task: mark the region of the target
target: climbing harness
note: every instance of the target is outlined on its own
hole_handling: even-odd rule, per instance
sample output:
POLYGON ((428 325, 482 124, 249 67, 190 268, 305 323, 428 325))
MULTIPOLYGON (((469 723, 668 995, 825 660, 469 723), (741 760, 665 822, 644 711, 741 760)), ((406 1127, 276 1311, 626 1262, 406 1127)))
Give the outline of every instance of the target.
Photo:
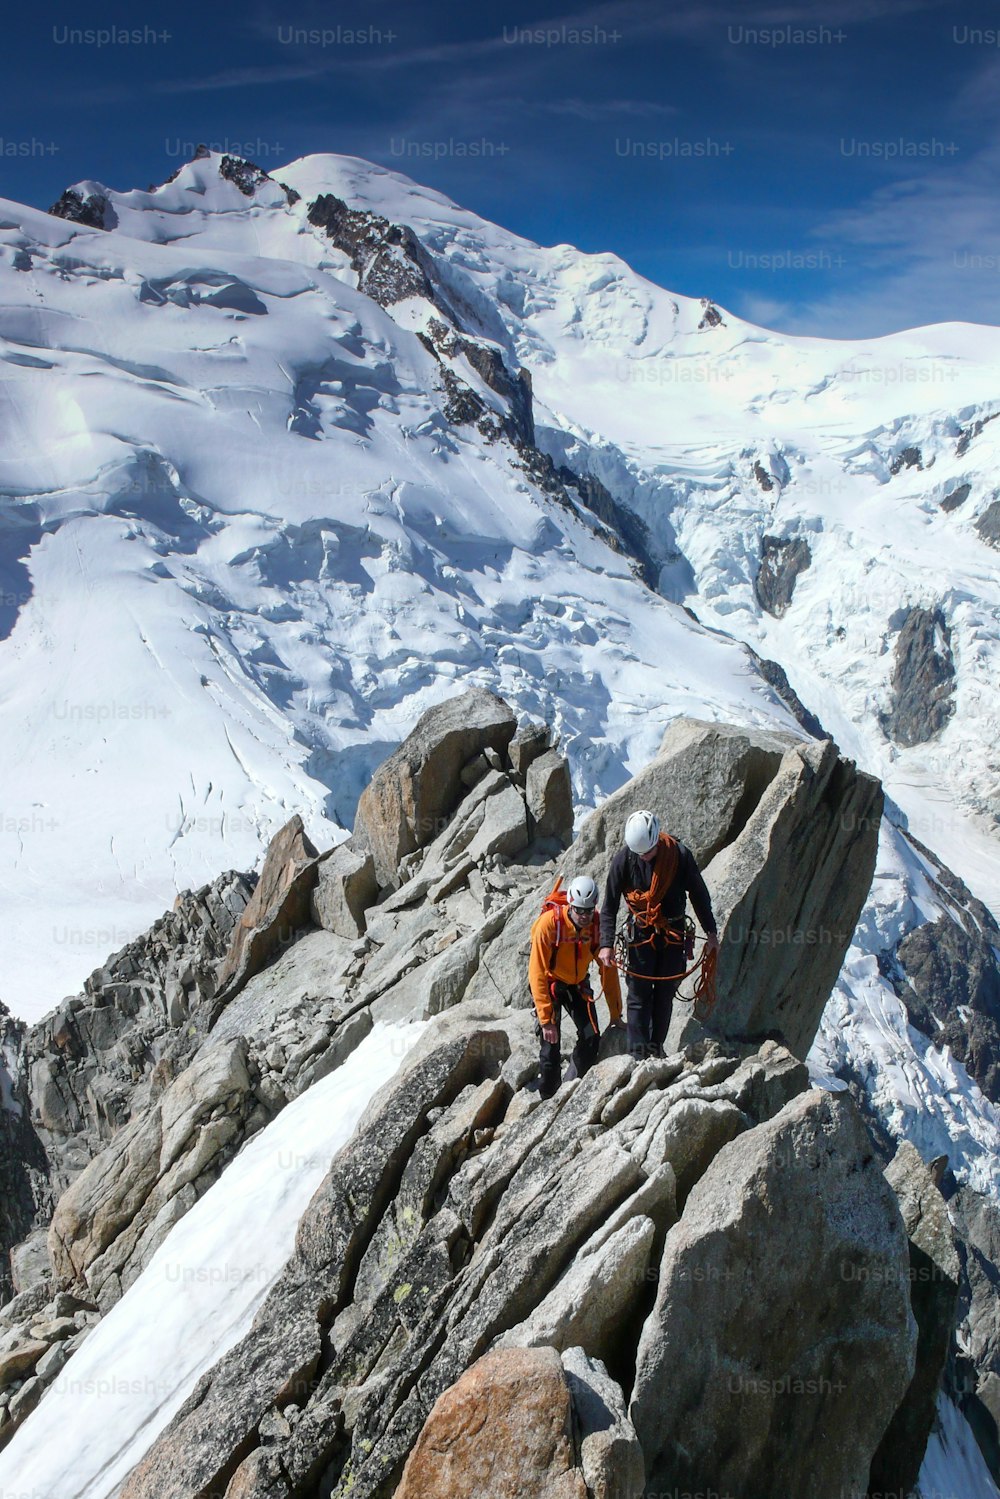
MULTIPOLYGON (((658 934, 655 928, 647 936, 635 941, 630 933, 636 929, 631 918, 628 925, 617 933, 615 940, 615 965, 623 977, 635 976, 651 982, 675 982, 679 985, 675 997, 682 1002, 693 1004, 693 1013, 700 1022, 708 1019, 717 1001, 716 979, 718 956, 717 950, 708 948, 706 939, 702 939, 703 945, 701 954, 690 966, 678 973, 655 975, 631 968, 628 955, 632 949, 652 943, 658 934), (679 986, 684 980, 696 974, 692 995, 679 993, 679 986)), ((685 962, 693 959, 696 939, 694 924, 689 917, 685 917, 683 930, 664 925, 659 931, 666 945, 682 946, 685 962)))

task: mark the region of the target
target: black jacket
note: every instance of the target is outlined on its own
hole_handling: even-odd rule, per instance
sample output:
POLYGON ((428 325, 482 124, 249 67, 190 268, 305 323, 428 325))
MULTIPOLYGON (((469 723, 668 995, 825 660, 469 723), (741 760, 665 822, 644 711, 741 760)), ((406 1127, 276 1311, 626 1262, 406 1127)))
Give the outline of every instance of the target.
MULTIPOLYGON (((688 895, 702 929, 709 935, 717 931, 709 893, 691 851, 682 843, 678 842, 679 857, 677 873, 663 900, 661 908, 664 920, 679 926, 683 923, 688 895)), ((631 889, 648 890, 652 879, 653 863, 644 861, 625 846, 616 854, 610 866, 600 918, 600 943, 603 948, 613 946, 618 913, 623 893, 631 889)))

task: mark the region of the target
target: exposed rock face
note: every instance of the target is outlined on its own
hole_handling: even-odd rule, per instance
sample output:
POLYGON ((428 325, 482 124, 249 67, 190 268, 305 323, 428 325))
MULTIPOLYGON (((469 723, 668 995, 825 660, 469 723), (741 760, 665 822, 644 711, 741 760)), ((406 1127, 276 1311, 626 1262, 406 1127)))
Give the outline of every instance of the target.
POLYGON ((993 547, 1000 548, 1000 499, 994 499, 984 510, 976 521, 976 529, 983 540, 993 547))
POLYGON ((955 667, 950 642, 950 630, 939 608, 912 607, 907 613, 896 641, 889 711, 881 716, 882 726, 887 735, 898 744, 909 747, 926 742, 942 730, 954 712, 955 667))
POLYGON ((1000 1375, 1000 1208, 988 1198, 963 1185, 951 1200, 949 1206, 956 1228, 964 1278, 960 1296, 961 1337, 971 1359, 979 1369, 1000 1375))
POLYGON ((553 747, 551 743, 551 732, 547 725, 529 722, 519 727, 507 748, 513 774, 524 784, 530 764, 553 747))
POLYGON ((961 1408, 973 1430, 996 1482, 1000 1483, 1000 1297, 1000 1209, 993 1200, 963 1185, 948 1203, 955 1229, 960 1265, 958 1342, 963 1352, 952 1359, 956 1367, 951 1372, 951 1384, 961 1408))
POLYGON ((53 1187, 57 1195, 132 1115, 145 1107, 159 1077, 169 1076, 188 1059, 204 1036, 219 965, 253 889, 253 878, 231 872, 195 892, 184 892, 150 930, 112 956, 86 982, 83 995, 69 999, 24 1035, 24 1067, 27 1073, 31 1121, 48 1160, 53 1187))
MULTIPOLYGON (((498 344, 460 332, 437 319, 430 319, 425 337, 433 352, 450 360, 463 356, 488 387, 495 391, 506 404, 507 413, 494 429, 494 435, 504 434, 515 444, 535 445, 535 436, 530 373, 522 369, 515 374, 509 370, 502 349, 498 344)), ((490 434, 481 421, 495 422, 495 415, 487 418, 485 405, 465 383, 460 381, 454 371, 444 367, 445 378, 450 390, 452 402, 464 401, 472 402, 464 412, 453 409, 449 418, 456 421, 478 421, 485 436, 490 434)))
POLYGON ((915 1371, 904 1400, 894 1414, 871 1464, 869 1492, 909 1494, 917 1480, 922 1458, 935 1419, 937 1395, 953 1335, 960 1274, 959 1261, 945 1203, 932 1173, 909 1142, 903 1142, 885 1174, 898 1200, 909 1241, 909 1280, 911 1303, 918 1330, 915 1371))
POLYGON ((85 1169, 58 1201, 49 1232, 49 1246, 57 1275, 86 1289, 88 1298, 104 1310, 114 1303, 143 1268, 175 1222, 219 1174, 245 1136, 251 1123, 261 1126, 268 1114, 257 1106, 246 1065, 246 1044, 240 1040, 206 1047, 154 1105, 120 1131, 114 1142, 85 1169))
POLYGON ((59 1374, 72 1354, 85 1339, 99 1320, 97 1310, 72 1295, 60 1293, 46 1303, 47 1289, 38 1286, 17 1296, 0 1311, 0 1449, 4 1446, 37 1403, 46 1388, 59 1374))
POLYGON ((712 1028, 718 1035, 756 1037, 775 1033, 798 1058, 806 1056, 849 945, 874 872, 883 799, 880 783, 840 757, 831 741, 798 745, 788 751, 741 832, 712 862, 706 875, 722 937, 718 969, 719 1002, 712 1016, 712 1028))
POLYGON ((236 995, 250 977, 259 972, 280 948, 289 944, 300 929, 310 922, 310 901, 317 878, 317 851, 305 833, 300 815, 296 814, 271 840, 257 885, 237 924, 229 950, 220 968, 214 1008, 216 1012, 236 995))
POLYGON ((766 492, 772 491, 774 487, 774 481, 771 475, 767 471, 759 460, 756 460, 753 466, 753 470, 754 476, 761 488, 766 492))
POLYGON ((317 882, 311 901, 311 915, 316 924, 346 939, 354 940, 364 932, 365 913, 377 898, 378 890, 373 857, 368 851, 361 853, 355 851, 350 839, 335 848, 330 856, 323 860, 319 866, 317 882))
POLYGON ((557 751, 551 749, 530 763, 526 774, 526 801, 534 836, 541 838, 552 838, 564 847, 571 841, 573 830, 572 786, 567 762, 557 751))
MULTIPOLYGON (((712 1018, 712 1033, 727 1037, 779 1035, 797 1056, 805 1057, 849 944, 873 874, 882 804, 880 784, 840 757, 831 742, 803 744, 786 735, 745 731, 681 718, 667 730, 659 757, 590 816, 558 866, 562 875, 590 871, 601 886, 630 812, 644 806, 662 809, 668 829, 688 844, 706 875, 722 937, 719 970, 719 1002, 712 1018), (802 881, 802 868, 813 871, 810 881, 802 881)), ((484 947, 468 995, 482 1004, 502 996, 513 1007, 530 1003, 525 982, 531 925, 540 905, 536 891, 509 913, 501 933, 484 947)), ((675 1046, 704 1033, 678 1003, 670 1040, 675 1046)))
POLYGON ((371 849, 380 887, 396 885, 401 860, 431 842, 444 829, 462 794, 460 771, 467 762, 488 747, 502 755, 517 729, 515 716, 503 701, 483 688, 474 690, 427 710, 400 748, 380 767, 359 800, 353 840, 357 850, 371 849))
POLYGON ((912 1023, 939 1046, 948 1046, 993 1102, 1000 1102, 1000 968, 993 948, 1000 946, 1000 931, 987 911, 981 928, 970 916, 963 926, 947 913, 909 932, 895 952, 908 984, 899 988, 912 1023))
POLYGON ((923 469, 922 455, 919 447, 910 445, 903 448, 890 462, 889 470, 892 475, 896 475, 905 468, 915 467, 919 469, 923 469))
POLYGON ((813 1091, 791 1101, 774 1120, 744 1134, 721 1151, 694 1188, 680 1222, 667 1236, 656 1303, 640 1339, 630 1414, 643 1448, 648 1492, 714 1490, 742 1499, 785 1499, 794 1493, 824 1499, 866 1491, 870 1460, 913 1375, 917 1331, 909 1307, 907 1241, 896 1202, 879 1168, 865 1127, 849 1098, 813 1091))
POLYGON ((582 1348, 570 1348, 560 1356, 572 1397, 575 1426, 579 1439, 579 1462, 587 1488, 588 1499, 641 1499, 644 1489, 644 1462, 636 1434, 628 1418, 621 1389, 600 1361, 589 1357, 582 1348))
MULTIPOLYGON (((673 1163, 691 1159, 681 1130, 670 1126, 693 1102, 736 1110, 749 1131, 788 1095, 788 1058, 774 1047, 739 1058, 713 1048, 634 1069, 628 1058, 610 1058, 545 1102, 523 1084, 534 1076, 536 1047, 527 1016, 477 1024, 468 1012, 442 1017, 397 1078, 382 1091, 320 1188, 301 1223, 293 1259, 263 1304, 251 1334, 208 1374, 124 1486, 124 1499, 172 1499, 209 1489, 220 1492, 257 1446, 263 1429, 286 1495, 318 1480, 331 1495, 389 1499, 436 1403, 506 1332, 530 1320, 553 1290, 575 1286, 573 1327, 588 1358, 600 1357, 586 1340, 601 1342, 612 1381, 627 1380, 650 1294, 646 1263, 651 1223, 657 1236, 673 1221, 673 1163), (272 1441, 283 1408, 290 1430, 272 1441), (611 1286, 612 1264, 631 1268, 611 1286), (607 1298, 615 1299, 618 1323, 612 1330, 607 1298)), ((627 1421, 620 1407, 601 1428, 614 1450, 630 1451, 627 1421)), ((635 1474, 634 1451, 622 1471, 635 1474)), ((622 1496, 638 1493, 630 1477, 622 1496)))
POLYGON ((760 656, 749 647, 747 649, 762 677, 773 689, 805 732, 815 738, 829 738, 822 724, 815 714, 804 705, 791 685, 786 673, 778 662, 760 656))
POLYGON ((233 183, 244 196, 252 197, 257 187, 271 180, 266 172, 256 164, 240 157, 226 154, 222 156, 219 166, 219 176, 233 183))
POLYGON ((653 554, 653 546, 648 527, 641 517, 620 501, 592 474, 576 472, 566 464, 557 464, 549 454, 529 443, 521 443, 518 453, 525 471, 540 489, 563 507, 578 513, 574 496, 599 523, 595 528, 609 546, 632 559, 636 574, 652 590, 658 587, 662 565, 653 554))
MULTIPOLYGON (((725 1480, 738 1464, 752 1499, 783 1491, 826 1495, 811 1479, 854 1481, 903 1398, 925 1413, 905 1427, 916 1446, 939 1373, 935 1343, 922 1381, 911 1382, 908 1276, 893 1274, 893 1243, 905 1263, 906 1239, 865 1133, 845 1096, 806 1094, 807 1069, 774 1040, 739 1042, 735 1033, 777 1030, 805 1047, 827 959, 798 957, 796 992, 768 932, 780 921, 809 922, 805 887, 852 928, 849 906, 878 823, 877 796, 832 747, 683 720, 671 726, 658 761, 594 815, 560 865, 604 874, 628 812, 641 803, 659 807, 704 864, 732 953, 726 1036, 641 1065, 612 1054, 545 1102, 536 1093, 537 1043, 531 1016, 509 1005, 526 1001, 524 955, 508 951, 555 877, 537 812, 566 773, 544 730, 514 735, 506 704, 477 692, 427 716, 390 762, 380 804, 416 833, 375 900, 377 822, 322 860, 306 848, 274 859, 246 931, 267 927, 305 868, 315 926, 297 930, 223 1007, 214 994, 185 1017, 186 1051, 165 1049, 143 1107, 60 1200, 49 1237, 56 1269, 0 1315, 0 1358, 11 1354, 10 1381, 0 1392, 0 1444, 62 1368, 63 1348, 86 1335, 247 1136, 348 1054, 377 1019, 419 1014, 438 1018, 401 1073, 379 1094, 302 1217, 292 1258, 261 1306, 252 1331, 207 1374, 125 1484, 124 1498, 186 1499, 193 1493, 280 1499, 317 1492, 348 1499, 388 1499, 416 1483, 418 1492, 483 1490, 482 1463, 506 1464, 518 1494, 563 1481, 582 1499, 636 1499, 696 1476, 665 1467, 669 1435, 709 1362, 777 1350, 792 1325, 794 1363, 771 1372, 745 1451, 727 1433, 735 1399, 719 1398, 689 1419, 700 1442, 709 1423, 725 1480), (442 1410, 458 1411, 486 1370, 541 1360, 561 1390, 566 1461, 523 1409, 519 1446, 510 1399, 482 1397, 505 1438, 451 1424, 443 1444, 433 1434, 442 1410), (662 1317, 691 1318, 707 1315, 710 1338, 689 1340, 666 1418, 654 1417, 649 1471, 625 1403, 659 1399, 669 1384, 648 1369, 665 1345, 662 1317), (815 1400, 782 1401, 776 1381, 786 1372, 819 1381, 815 1400), (755 1289, 718 1283, 726 1246, 755 1289), (850 1254, 851 1279, 832 1276, 836 1253, 850 1254), (858 1363, 878 1392, 851 1382, 858 1363), (744 949, 767 949, 754 972, 744 949), (502 952, 501 985, 486 967, 502 952), (539 1467, 529 1436, 549 1453, 539 1467), (773 1466, 772 1447, 793 1450, 773 1466)), ((907 1172, 899 1187, 918 1203, 911 1232, 930 1233, 934 1203, 907 1172)))
POLYGON ((765 534, 761 539, 761 561, 754 584, 756 598, 760 607, 776 617, 782 617, 790 604, 798 576, 810 566, 812 558, 808 542, 803 538, 783 538, 765 534))
POLYGON ((117 215, 111 203, 103 193, 96 192, 85 195, 73 188, 68 188, 48 211, 50 214, 87 227, 103 230, 113 230, 118 224, 117 215))
POLYGON ((623 1317, 627 1317, 636 1299, 636 1286, 649 1276, 650 1260, 658 1226, 647 1216, 638 1212, 608 1237, 598 1234, 599 1243, 584 1246, 573 1266, 526 1321, 504 1336, 501 1347, 552 1347, 560 1350, 583 1344, 595 1358, 613 1357, 619 1342, 623 1317))
POLYGON ((52 1201, 47 1157, 29 1118, 29 1101, 23 1051, 25 1026, 11 1016, 6 1006, 0 1002, 0 1303, 8 1300, 16 1288, 9 1256, 11 1249, 29 1234, 34 1226, 51 1212, 52 1201))
POLYGON ((645 806, 659 811, 665 827, 689 846, 702 867, 739 834, 779 767, 783 756, 797 742, 791 735, 741 728, 680 717, 667 725, 657 758, 599 806, 585 821, 569 855, 584 869, 597 860, 602 864, 600 879, 623 840, 625 822, 632 811, 645 806))
POLYGON ((310 224, 325 231, 330 240, 347 255, 359 278, 359 289, 385 308, 412 296, 423 298, 433 304, 437 303, 432 262, 409 227, 395 224, 374 213, 351 209, 333 194, 323 194, 308 206, 307 218, 310 224))
POLYGON ((960 507, 968 497, 971 492, 971 485, 967 482, 957 486, 940 500, 941 509, 948 513, 960 507))
POLYGON ((333 194, 323 194, 308 206, 307 219, 345 253, 358 277, 358 288, 385 308, 415 296, 437 308, 442 317, 430 319, 426 332, 417 335, 442 366, 446 418, 454 424, 473 423, 490 441, 505 436, 514 443, 533 446, 535 441, 530 373, 510 366, 503 346, 463 326, 463 316, 440 278, 431 258, 408 225, 394 223, 373 212, 353 209, 333 194), (450 364, 458 358, 466 359, 487 386, 500 396, 506 409, 499 418, 450 364))
POLYGON ((526 1499, 587 1499, 587 1486, 575 1460, 570 1392, 558 1354, 553 1349, 509 1349, 485 1355, 439 1397, 413 1449, 396 1492, 398 1499, 479 1499, 484 1494, 515 1494, 526 1499))

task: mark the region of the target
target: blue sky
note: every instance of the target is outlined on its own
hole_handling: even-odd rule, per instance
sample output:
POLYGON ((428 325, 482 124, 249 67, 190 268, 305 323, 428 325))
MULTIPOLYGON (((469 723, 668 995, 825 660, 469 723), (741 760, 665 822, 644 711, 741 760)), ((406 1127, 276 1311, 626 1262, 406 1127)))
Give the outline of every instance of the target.
POLYGON ((830 0, 826 5, 625 0, 583 8, 373 0, 197 7, 177 5, 22 8, 5 18, 3 113, 0 117, 0 195, 47 208, 67 184, 90 177, 120 189, 163 181, 201 140, 250 155, 267 169, 312 151, 358 154, 428 182, 478 212, 538 241, 615 251, 648 277, 684 295, 707 296, 767 327, 826 336, 865 336, 951 319, 1000 324, 1000 6, 938 0, 830 0))

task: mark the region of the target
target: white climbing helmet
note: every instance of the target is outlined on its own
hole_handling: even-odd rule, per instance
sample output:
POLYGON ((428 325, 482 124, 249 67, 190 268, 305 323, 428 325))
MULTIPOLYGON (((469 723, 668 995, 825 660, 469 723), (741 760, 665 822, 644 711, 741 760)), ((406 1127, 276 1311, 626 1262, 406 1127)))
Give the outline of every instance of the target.
POLYGON ((624 834, 626 844, 632 852, 640 856, 649 852, 657 843, 660 833, 660 823, 656 815, 648 810, 640 810, 631 814, 626 822, 624 834))
POLYGON ((575 877, 568 886, 567 899, 569 906, 582 910, 592 910, 596 907, 598 899, 598 890, 595 882, 588 874, 575 877))

